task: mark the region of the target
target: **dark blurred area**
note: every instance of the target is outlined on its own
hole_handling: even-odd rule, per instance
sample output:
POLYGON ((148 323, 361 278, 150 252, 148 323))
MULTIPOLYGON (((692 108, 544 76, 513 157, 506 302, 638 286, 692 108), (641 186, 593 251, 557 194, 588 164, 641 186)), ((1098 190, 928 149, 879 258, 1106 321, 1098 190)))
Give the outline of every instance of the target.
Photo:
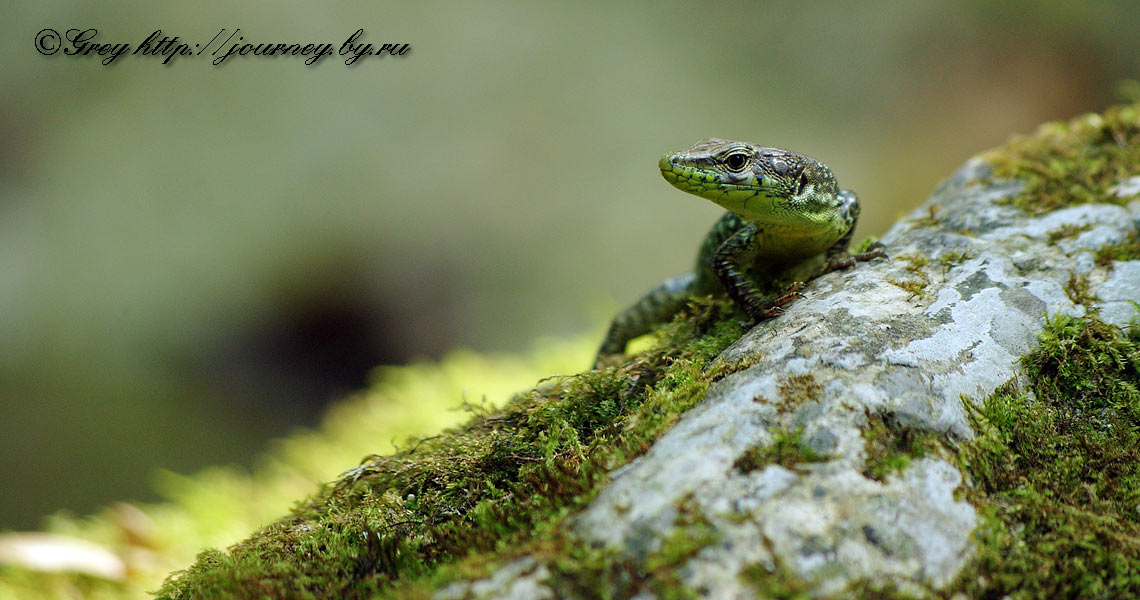
POLYGON ((881 233, 967 157, 1039 124, 1112 104, 1115 82, 1140 74, 1140 5, 1129 2, 717 3, 344 3, 298 6, 161 4, 135 1, 99 7, 77 2, 13 4, 0 9, 6 64, 0 79, 0 528, 35 528, 43 516, 63 508, 82 513, 115 499, 149 499, 148 482, 158 468, 187 472, 218 462, 248 465, 270 438, 317 423, 325 403, 367 385, 372 367, 440 356, 451 347, 523 351, 536 338, 599 330, 608 314, 657 282, 689 267, 698 242, 720 209, 671 189, 656 173, 657 157, 707 136, 734 138, 793 148, 826 161, 865 206, 857 237, 881 233), (217 68, 203 57, 184 57, 166 66, 153 57, 125 56, 106 68, 95 57, 41 56, 34 35, 46 28, 98 28, 98 41, 138 43, 156 29, 204 44, 222 28, 241 28, 248 42, 340 42, 362 27, 368 43, 411 43, 407 56, 364 59, 349 68, 336 56, 309 67, 298 57, 238 57, 217 68))

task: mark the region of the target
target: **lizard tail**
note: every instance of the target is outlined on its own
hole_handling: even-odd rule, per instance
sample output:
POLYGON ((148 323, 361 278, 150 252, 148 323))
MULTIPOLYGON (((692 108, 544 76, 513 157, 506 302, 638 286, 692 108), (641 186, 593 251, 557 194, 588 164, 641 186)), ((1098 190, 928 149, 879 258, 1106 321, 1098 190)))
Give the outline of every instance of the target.
POLYGON ((670 279, 655 288, 638 301, 618 314, 613 320, 599 351, 595 365, 599 365, 604 356, 623 352, 628 342, 633 339, 650 332, 655 325, 669 321, 684 305, 685 300, 694 293, 696 276, 691 272, 670 279))

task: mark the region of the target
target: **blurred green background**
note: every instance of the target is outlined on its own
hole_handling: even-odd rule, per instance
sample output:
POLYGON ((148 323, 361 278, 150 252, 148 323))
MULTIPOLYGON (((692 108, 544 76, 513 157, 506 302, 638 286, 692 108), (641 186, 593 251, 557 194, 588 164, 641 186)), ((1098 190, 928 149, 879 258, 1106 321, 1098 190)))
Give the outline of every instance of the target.
POLYGON ((1140 73, 1140 5, 1129 2, 834 2, 620 3, 448 2, 228 3, 214 7, 135 1, 97 6, 84 2, 12 3, 0 9, 4 63, 0 73, 0 529, 37 527, 43 515, 62 509, 83 513, 112 499, 147 499, 156 469, 190 472, 211 463, 246 464, 273 437, 315 423, 325 402, 365 385, 371 366, 436 357, 451 347, 522 351, 536 338, 601 330, 608 315, 662 279, 686 269, 719 208, 670 188, 656 172, 657 157, 712 135, 790 147, 826 161, 865 206, 857 237, 881 233, 966 158, 1036 124, 1111 104, 1115 82, 1140 73), (98 41, 138 44, 156 29, 203 45, 222 28, 241 28, 247 42, 340 42, 361 27, 368 43, 411 43, 404 57, 363 59, 349 68, 333 56, 310 68, 294 57, 235 57, 218 69, 203 57, 173 61, 126 55, 107 68, 91 57, 40 56, 32 39, 42 28, 98 28, 98 41))

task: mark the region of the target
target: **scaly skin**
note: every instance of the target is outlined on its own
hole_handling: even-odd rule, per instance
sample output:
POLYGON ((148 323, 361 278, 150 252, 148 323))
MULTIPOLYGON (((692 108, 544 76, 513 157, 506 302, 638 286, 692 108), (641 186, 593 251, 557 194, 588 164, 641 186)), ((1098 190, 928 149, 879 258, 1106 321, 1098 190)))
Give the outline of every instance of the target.
POLYGON ((665 282, 615 317, 601 347, 596 364, 601 364, 605 356, 622 352, 629 340, 649 332, 655 324, 666 322, 683 307, 686 300, 695 295, 727 293, 744 313, 756 322, 782 313, 782 306, 798 296, 804 282, 829 271, 851 267, 855 262, 886 256, 878 247, 853 257, 847 253, 860 208, 855 193, 840 189, 829 168, 815 159, 783 149, 717 139, 704 139, 686 151, 663 156, 658 163, 663 177, 674 186, 712 201, 728 210, 713 227, 702 243, 695 270, 665 282))

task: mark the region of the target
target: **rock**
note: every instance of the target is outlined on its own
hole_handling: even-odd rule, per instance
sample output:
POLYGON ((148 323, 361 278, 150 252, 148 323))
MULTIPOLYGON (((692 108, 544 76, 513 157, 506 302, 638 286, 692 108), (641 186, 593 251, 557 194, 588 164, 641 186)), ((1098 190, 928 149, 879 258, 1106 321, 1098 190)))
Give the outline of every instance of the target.
MULTIPOLYGON (((974 437, 964 402, 980 400, 1018 374, 1017 359, 1035 347, 1047 314, 1084 315, 1089 308, 1070 297, 1073 276, 1085 275, 1106 319, 1121 326, 1137 314, 1130 301, 1140 299, 1140 261, 1119 262, 1110 272, 1092 259, 1097 248, 1125 240, 1140 217, 1140 204, 1082 204, 1034 216, 1006 202, 1021 190, 1020 182, 995 180, 987 163, 975 158, 937 189, 931 198, 882 237, 891 260, 871 262, 815 280, 781 317, 760 323, 720 356, 710 369, 747 365, 714 383, 707 396, 642 456, 612 474, 612 481, 572 522, 572 531, 591 544, 611 548, 642 562, 661 549, 685 511, 700 514, 717 532, 716 542, 703 547, 678 571, 684 584, 707 598, 752 598, 757 591, 747 583, 748 572, 789 573, 819 598, 839 593, 854 581, 880 582, 917 594, 952 583, 973 552, 971 534, 979 518, 973 506, 955 493, 967 479, 943 456, 926 456, 879 480, 866 475, 871 424, 876 420, 961 442, 974 437), (780 432, 797 432, 808 448, 826 459, 742 472, 737 463, 751 449, 771 446, 780 432), (814 393, 788 399, 787 385, 796 377, 811 377, 814 393), (1054 233, 1067 228, 1075 234, 1057 239, 1054 233)), ((474 597, 512 597, 513 584, 499 581, 519 568, 512 563, 489 579, 501 593, 474 597)), ((534 583, 537 567, 530 564, 518 578, 534 583)), ((1138 185, 1134 178, 1116 187, 1127 192, 1138 185)), ((550 588, 534 587, 530 593, 553 593, 550 588)))

